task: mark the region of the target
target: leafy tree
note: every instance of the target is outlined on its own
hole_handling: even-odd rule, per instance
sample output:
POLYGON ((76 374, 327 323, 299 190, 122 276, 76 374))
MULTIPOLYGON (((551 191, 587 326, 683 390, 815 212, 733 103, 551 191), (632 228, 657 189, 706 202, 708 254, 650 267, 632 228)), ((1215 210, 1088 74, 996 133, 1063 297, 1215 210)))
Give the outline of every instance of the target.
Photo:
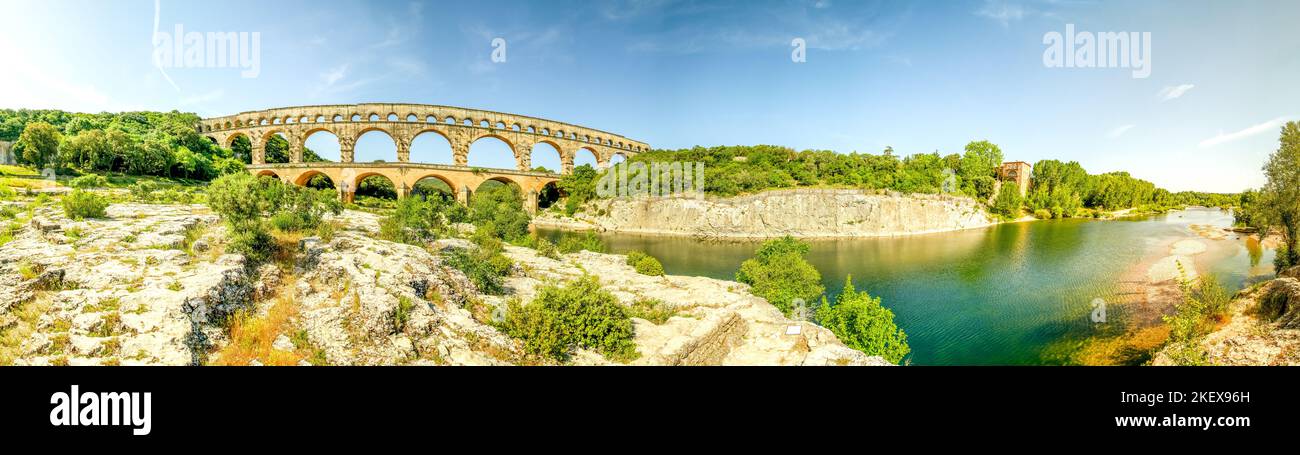
POLYGON ((523 206, 523 200, 516 185, 505 185, 485 186, 471 197, 469 212, 469 217, 472 223, 479 227, 490 225, 502 239, 513 242, 527 236, 530 218, 523 206))
POLYGON ((958 173, 963 180, 967 194, 974 196, 982 200, 991 196, 993 190, 991 183, 996 176, 996 171, 1003 161, 1003 154, 998 146, 988 141, 972 141, 966 145, 964 154, 961 159, 958 173))
POLYGON ((1018 184, 1014 182, 1006 182, 1001 188, 995 201, 992 207, 993 212, 1005 219, 1013 219, 1019 217, 1022 204, 1022 199, 1018 184))
POLYGON ((565 203, 565 213, 572 216, 580 207, 588 201, 597 198, 596 186, 599 174, 592 166, 585 164, 574 168, 572 173, 562 176, 560 181, 557 185, 567 196, 565 203))
POLYGON ((1263 169, 1268 180, 1261 191, 1263 215, 1268 224, 1281 232, 1285 249, 1279 248, 1278 253, 1286 259, 1278 259, 1278 273, 1284 268, 1300 264, 1300 250, 1297 246, 1297 242, 1300 237, 1300 122, 1289 122, 1282 128, 1279 148, 1271 155, 1263 169))
POLYGON ((880 298, 874 298, 864 291, 860 292, 855 290, 850 277, 846 277, 844 289, 832 306, 823 296, 822 303, 817 309, 816 316, 818 324, 829 329, 846 345, 870 355, 877 355, 896 365, 910 352, 906 334, 895 323, 892 311, 882 306, 880 298))
POLYGON ((35 122, 27 125, 23 130, 14 148, 17 159, 21 162, 32 165, 38 168, 43 168, 56 162, 59 144, 62 139, 62 135, 57 128, 47 123, 41 122, 35 122))
POLYGON ((753 294, 763 298, 787 314, 793 309, 796 300, 811 303, 824 291, 821 281, 821 274, 803 257, 809 252, 809 245, 790 236, 767 241, 757 250, 754 257, 743 262, 735 275, 737 281, 751 286, 753 294))

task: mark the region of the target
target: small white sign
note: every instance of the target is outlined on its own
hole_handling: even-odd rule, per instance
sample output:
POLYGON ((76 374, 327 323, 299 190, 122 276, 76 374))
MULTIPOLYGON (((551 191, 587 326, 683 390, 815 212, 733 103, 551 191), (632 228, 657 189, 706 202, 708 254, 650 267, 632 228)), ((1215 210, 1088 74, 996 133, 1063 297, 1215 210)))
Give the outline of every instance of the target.
POLYGON ((797 335, 801 334, 801 325, 790 325, 786 327, 785 334, 788 335, 797 335))

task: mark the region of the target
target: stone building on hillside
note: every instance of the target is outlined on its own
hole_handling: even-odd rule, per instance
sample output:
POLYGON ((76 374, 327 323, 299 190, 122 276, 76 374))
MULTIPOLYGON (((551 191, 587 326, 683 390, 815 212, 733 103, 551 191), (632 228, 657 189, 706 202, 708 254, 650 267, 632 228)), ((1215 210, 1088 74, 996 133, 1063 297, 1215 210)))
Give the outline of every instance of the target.
POLYGON ((1018 186, 1022 197, 1026 196, 1031 183, 1032 167, 1029 163, 1020 161, 1004 162, 998 169, 998 178, 1003 181, 1015 182, 1018 186))

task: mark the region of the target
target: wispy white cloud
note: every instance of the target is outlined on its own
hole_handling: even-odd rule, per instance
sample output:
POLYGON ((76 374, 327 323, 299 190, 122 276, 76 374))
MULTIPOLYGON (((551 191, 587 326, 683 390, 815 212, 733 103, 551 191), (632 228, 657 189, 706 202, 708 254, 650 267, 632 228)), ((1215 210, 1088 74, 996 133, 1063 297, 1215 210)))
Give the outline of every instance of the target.
POLYGON ((312 90, 311 97, 317 97, 323 95, 349 92, 377 81, 379 77, 372 77, 348 80, 348 77, 350 65, 345 64, 332 68, 319 74, 320 83, 312 90))
POLYGON ((1135 127, 1137 125, 1131 124, 1127 124, 1114 128, 1107 133, 1107 138, 1117 138, 1123 135, 1135 127))
POLYGON ((405 12, 400 18, 394 17, 389 18, 385 39, 372 45, 371 49, 380 49, 402 45, 412 40, 420 29, 423 18, 423 3, 410 2, 405 12))
POLYGON ((973 14, 996 22, 1005 28, 1010 27, 1011 24, 1032 18, 1043 18, 1061 20, 1066 15, 1059 10, 1088 6, 1095 6, 1095 2, 1091 0, 985 0, 973 14))
POLYGON ((995 21, 999 23, 1004 27, 1008 27, 1010 23, 1020 21, 1028 14, 1025 7, 1019 4, 998 0, 986 0, 980 9, 976 10, 975 14, 995 21))
POLYGON ((1206 148, 1215 146, 1226 143, 1277 130, 1289 120, 1291 117, 1280 117, 1230 133, 1220 133, 1213 137, 1204 140, 1199 143, 1200 148, 1206 148))
POLYGON ((1162 102, 1182 97, 1182 96, 1195 87, 1195 84, 1182 84, 1175 86, 1166 86, 1161 89, 1158 94, 1162 102))

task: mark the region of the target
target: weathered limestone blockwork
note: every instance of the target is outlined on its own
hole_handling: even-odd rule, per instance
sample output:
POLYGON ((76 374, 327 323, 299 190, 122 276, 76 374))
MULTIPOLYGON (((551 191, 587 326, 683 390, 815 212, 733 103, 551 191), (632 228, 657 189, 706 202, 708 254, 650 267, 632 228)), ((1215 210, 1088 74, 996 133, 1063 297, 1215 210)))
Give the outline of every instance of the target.
POLYGON ((342 163, 354 162, 356 140, 364 133, 381 130, 394 140, 397 151, 396 162, 409 162, 410 144, 421 134, 430 133, 442 135, 451 145, 455 165, 466 166, 470 144, 485 137, 493 137, 506 143, 515 155, 518 171, 530 170, 532 147, 540 143, 550 144, 560 153, 563 173, 571 172, 575 155, 582 149, 590 151, 603 168, 617 155, 628 157, 650 149, 648 144, 604 131, 533 117, 447 106, 410 104, 358 104, 290 107, 248 112, 203 120, 197 126, 200 133, 227 147, 239 136, 247 137, 253 145, 253 161, 255 165, 265 164, 265 145, 273 134, 282 134, 290 142, 291 163, 301 163, 303 145, 307 138, 317 132, 329 132, 339 139, 342 163))

